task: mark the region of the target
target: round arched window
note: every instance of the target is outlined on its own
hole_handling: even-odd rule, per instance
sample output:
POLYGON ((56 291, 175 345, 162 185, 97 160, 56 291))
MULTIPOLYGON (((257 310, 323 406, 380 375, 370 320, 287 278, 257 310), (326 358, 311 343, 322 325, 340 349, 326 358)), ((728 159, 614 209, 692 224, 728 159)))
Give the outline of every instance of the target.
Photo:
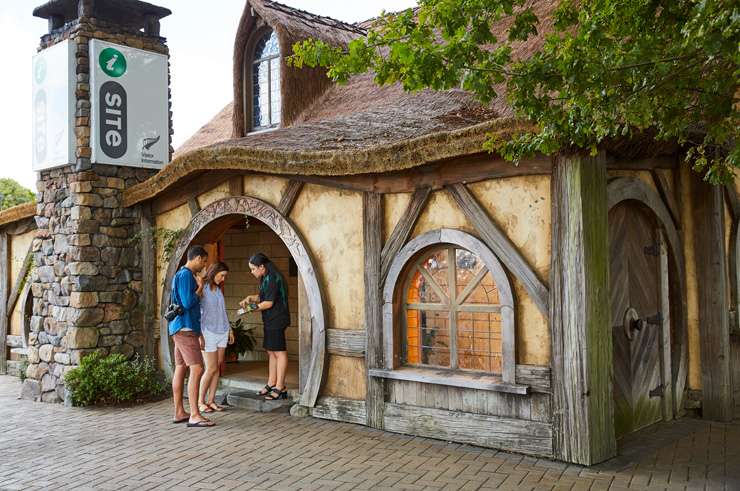
POLYGON ((465 249, 454 246, 442 246, 426 250, 412 266, 408 275, 404 299, 405 325, 404 361, 407 365, 436 367, 480 371, 500 374, 502 369, 502 321, 498 287, 480 257, 465 249))
POLYGON ((269 31, 256 43, 252 65, 252 112, 253 116, 252 127, 257 130, 276 127, 280 124, 281 114, 280 69, 280 51, 277 36, 274 31, 269 31))

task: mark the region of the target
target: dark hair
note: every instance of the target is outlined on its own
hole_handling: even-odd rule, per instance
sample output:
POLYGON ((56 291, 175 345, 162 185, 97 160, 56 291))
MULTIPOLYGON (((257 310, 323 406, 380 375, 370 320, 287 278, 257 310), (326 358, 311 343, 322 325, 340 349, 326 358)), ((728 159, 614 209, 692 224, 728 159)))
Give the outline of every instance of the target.
POLYGON ((228 266, 223 262, 217 262, 208 267, 206 275, 206 280, 209 287, 213 290, 218 286, 215 282, 215 279, 218 274, 222 272, 229 272, 228 266))
POLYGON ((191 261, 199 257, 203 257, 207 258, 208 254, 206 250, 202 246, 194 245, 189 248, 187 254, 187 261, 191 261))
POLYGON ((249 259, 249 263, 255 266, 265 266, 268 275, 273 274, 277 271, 274 265, 270 259, 263 253, 260 252, 255 254, 249 259))

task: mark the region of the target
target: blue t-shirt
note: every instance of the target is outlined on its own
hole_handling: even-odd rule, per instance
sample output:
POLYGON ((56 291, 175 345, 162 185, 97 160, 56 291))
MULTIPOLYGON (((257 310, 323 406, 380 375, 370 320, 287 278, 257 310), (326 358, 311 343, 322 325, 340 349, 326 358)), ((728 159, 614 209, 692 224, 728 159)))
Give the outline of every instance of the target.
POLYGON ((188 328, 198 335, 201 335, 201 314, 200 299, 196 293, 198 287, 193 274, 187 267, 182 267, 176 274, 173 280, 172 288, 173 296, 173 301, 184 309, 184 313, 178 316, 170 322, 168 327, 169 335, 173 335, 184 328, 188 328))

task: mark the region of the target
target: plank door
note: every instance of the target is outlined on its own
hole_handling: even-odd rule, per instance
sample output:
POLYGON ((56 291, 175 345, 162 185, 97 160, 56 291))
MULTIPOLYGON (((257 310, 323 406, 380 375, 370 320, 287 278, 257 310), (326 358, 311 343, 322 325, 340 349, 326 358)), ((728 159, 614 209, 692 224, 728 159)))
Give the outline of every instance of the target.
POLYGON ((658 228, 651 212, 639 205, 624 201, 609 212, 610 283, 614 373, 613 383, 615 430, 617 438, 663 419, 665 389, 663 367, 666 362, 670 368, 670 360, 665 360, 664 346, 670 347, 670 329, 665 329, 668 317, 667 276, 667 263, 661 255, 665 253, 658 228))

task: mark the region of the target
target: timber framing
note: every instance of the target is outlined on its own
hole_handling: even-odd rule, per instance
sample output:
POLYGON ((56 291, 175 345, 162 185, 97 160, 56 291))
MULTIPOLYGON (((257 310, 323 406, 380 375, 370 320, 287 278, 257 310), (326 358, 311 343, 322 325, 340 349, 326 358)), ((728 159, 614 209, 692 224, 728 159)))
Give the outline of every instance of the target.
POLYGON ((381 253, 381 284, 385 282, 391 263, 401 249, 407 241, 431 193, 431 188, 425 187, 415 191, 409 204, 404 214, 396 225, 390 237, 384 247, 381 253))
POLYGON ((573 154, 555 157, 552 184, 552 247, 550 291, 551 357, 553 388, 553 448, 555 458, 584 465, 592 465, 617 455, 613 416, 613 398, 611 381, 612 363, 612 340, 609 330, 608 232, 606 174, 605 158, 602 152, 595 159, 573 154))
POLYGON ((384 361, 381 299, 381 257, 383 210, 383 200, 381 194, 365 192, 363 196, 363 233, 364 255, 365 307, 366 349, 367 387, 366 402, 366 424, 371 427, 382 429, 384 419, 383 415, 385 400, 385 384, 383 379, 371 376, 370 370, 384 368, 384 361))
POLYGON ((729 288, 725 246, 724 191, 721 187, 711 185, 701 180, 700 176, 692 176, 692 190, 695 231, 695 254, 699 299, 699 323, 701 327, 700 343, 702 378, 702 409, 704 418, 725 422, 733 419, 733 397, 730 362, 729 300, 729 288))
POLYGON ((26 278, 31 267, 32 251, 32 244, 28 250, 24 258, 23 264, 17 276, 13 287, 9 295, 7 302, 6 312, 11 315, 22 293, 23 289, 26 284, 26 278))
POLYGON ((153 232, 155 227, 151 209, 151 203, 142 203, 140 210, 140 242, 142 262, 142 298, 143 308, 142 325, 144 333, 144 350, 146 356, 153 356, 155 352, 154 332, 156 327, 154 322, 156 306, 156 283, 157 279, 156 268, 156 245, 153 232))
POLYGON ((548 287, 540 280, 535 272, 508 237, 493 221, 464 184, 455 184, 445 188, 457 203, 481 236, 482 240, 495 254, 501 261, 522 283, 540 310, 547 316, 549 309, 549 296, 548 287))
POLYGON ((284 216, 289 216, 297 200, 304 185, 304 183, 296 180, 290 180, 280 202, 277 207, 277 210, 284 216))

